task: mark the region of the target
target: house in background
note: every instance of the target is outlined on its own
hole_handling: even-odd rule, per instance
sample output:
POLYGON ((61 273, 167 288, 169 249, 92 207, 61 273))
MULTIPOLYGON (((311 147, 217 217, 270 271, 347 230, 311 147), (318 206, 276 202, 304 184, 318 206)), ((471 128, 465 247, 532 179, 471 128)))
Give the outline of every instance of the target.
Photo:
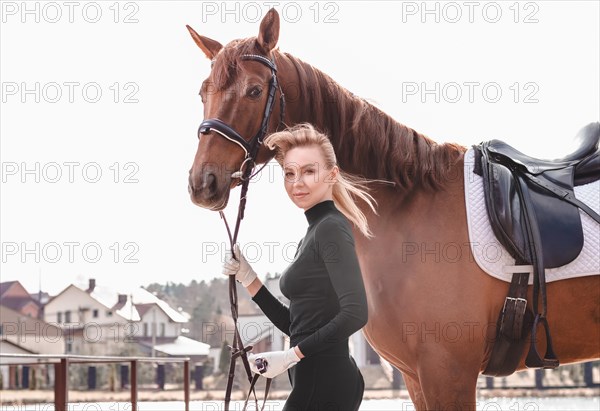
POLYGON ((166 303, 144 289, 133 300, 145 302, 134 304, 141 318, 136 328, 136 340, 142 353, 151 356, 189 356, 192 363, 204 361, 209 354, 209 345, 182 335, 183 328, 190 318, 188 314, 175 310, 166 303))
POLYGON ((203 361, 208 355, 210 346, 182 335, 186 324, 189 320, 189 314, 174 309, 167 303, 141 287, 130 290, 125 294, 108 287, 97 285, 95 279, 89 279, 87 290, 71 284, 47 303, 44 308, 45 321, 56 323, 65 330, 66 342, 66 352, 72 354, 97 355, 124 355, 189 356, 196 361, 203 361))
POLYGON ((23 287, 19 281, 9 281, 0 283, 0 304, 24 315, 33 318, 42 318, 42 313, 41 304, 29 294, 29 292, 23 287))
MULTIPOLYGON (((47 323, 38 317, 41 312, 41 308, 18 281, 0 283, 0 352, 4 354, 42 354, 59 355, 64 354, 64 345, 63 330, 55 325, 47 323)), ((2 382, 2 388, 10 389, 14 388, 27 387, 33 379, 40 379, 49 384, 53 379, 53 367, 44 365, 26 366, 16 365, 23 360, 19 359, 2 357, 0 361, 0 374, 2 382)))
POLYGON ((136 310, 130 308, 126 303, 121 305, 118 309, 114 308, 118 302, 116 293, 113 302, 111 292, 97 288, 95 279, 90 279, 88 288, 84 289, 72 284, 50 299, 44 307, 44 321, 55 324, 63 329, 65 336, 65 353, 70 354, 93 355, 115 355, 127 352, 127 343, 131 341, 132 334, 135 328, 132 323, 140 320, 139 315, 136 310))

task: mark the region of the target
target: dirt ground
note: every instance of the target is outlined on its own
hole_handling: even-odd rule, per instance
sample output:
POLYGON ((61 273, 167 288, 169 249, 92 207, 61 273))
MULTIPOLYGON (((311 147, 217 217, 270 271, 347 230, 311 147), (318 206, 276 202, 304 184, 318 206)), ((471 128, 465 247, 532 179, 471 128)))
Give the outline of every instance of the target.
MULTIPOLYGON (((531 389, 503 389, 479 390, 478 394, 479 398, 507 397, 568 396, 591 397, 600 395, 600 388, 573 388, 571 389, 547 389, 542 391, 531 389)), ((53 403, 54 395, 53 390, 0 390, 0 406, 12 406, 30 403, 53 403)), ((70 390, 68 397, 68 402, 130 402, 130 392, 125 390, 113 392, 107 391, 84 391, 70 390)), ((152 390, 139 390, 138 395, 138 402, 165 401, 183 401, 183 391, 179 389, 169 389, 164 391, 152 390)), ((390 398, 409 399, 408 391, 403 390, 365 390, 364 399, 385 399, 390 398)), ((223 400, 225 392, 221 390, 206 390, 198 391, 191 389, 190 394, 191 401, 210 400, 223 400)), ((269 399, 274 400, 287 398, 288 390, 278 390, 269 392, 269 399)), ((232 394, 232 400, 245 400, 245 393, 237 391, 232 394)), ((257 395, 262 398, 263 390, 258 390, 257 395)))

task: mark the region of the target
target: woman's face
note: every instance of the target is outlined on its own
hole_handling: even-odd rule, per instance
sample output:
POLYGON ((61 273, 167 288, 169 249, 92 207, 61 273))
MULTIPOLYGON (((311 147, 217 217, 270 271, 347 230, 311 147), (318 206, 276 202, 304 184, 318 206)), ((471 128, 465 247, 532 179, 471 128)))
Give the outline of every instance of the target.
POLYGON ((332 200, 332 192, 339 168, 336 166, 329 170, 325 169, 325 161, 322 153, 318 146, 309 146, 307 147, 297 147, 288 151, 284 157, 283 166, 285 185, 286 191, 291 200, 299 207, 306 210, 318 203, 327 200, 332 200))

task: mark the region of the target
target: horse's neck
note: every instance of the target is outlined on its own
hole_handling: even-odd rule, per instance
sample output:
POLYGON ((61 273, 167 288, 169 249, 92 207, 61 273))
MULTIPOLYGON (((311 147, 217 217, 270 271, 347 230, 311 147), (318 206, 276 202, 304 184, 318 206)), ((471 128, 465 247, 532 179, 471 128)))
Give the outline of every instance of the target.
POLYGON ((277 53, 281 84, 287 92, 286 123, 291 126, 303 122, 308 122, 329 135, 336 153, 339 165, 344 171, 371 179, 394 181, 396 193, 401 192, 405 194, 416 187, 431 188, 439 188, 447 170, 451 168, 462 151, 460 147, 449 144, 439 145, 430 139, 399 123, 377 108, 346 90, 325 74, 309 65, 290 55, 277 53))
MULTIPOLYGON (((345 89, 327 75, 308 64, 288 55, 279 54, 279 60, 278 65, 286 65, 285 70, 280 70, 281 75, 289 76, 282 81, 285 88, 287 84, 294 95, 288 97, 286 115, 286 124, 291 125, 306 122, 313 124, 320 130, 327 133, 336 151, 340 165, 346 171, 365 175, 364 171, 356 167, 356 162, 353 153, 362 147, 355 145, 359 141, 359 133, 374 136, 380 132, 381 123, 387 129, 398 129, 413 132, 409 128, 401 124, 385 113, 345 89), (380 124, 367 120, 365 110, 369 111, 368 117, 376 117, 380 124)), ((388 135, 389 138, 398 138, 399 136, 388 135)))

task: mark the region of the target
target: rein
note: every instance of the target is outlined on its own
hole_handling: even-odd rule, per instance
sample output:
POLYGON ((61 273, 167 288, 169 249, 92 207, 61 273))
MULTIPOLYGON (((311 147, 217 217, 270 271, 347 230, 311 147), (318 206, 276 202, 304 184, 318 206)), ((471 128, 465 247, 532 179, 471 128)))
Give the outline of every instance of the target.
MULTIPOLYGON (((226 226, 232 252, 236 243, 241 221, 244 217, 247 194, 250 179, 261 171, 267 164, 266 162, 256 173, 252 174, 256 162, 258 151, 268 131, 269 121, 274 108, 276 90, 279 89, 280 95, 280 119, 276 131, 283 123, 285 108, 285 96, 277 80, 277 69, 274 61, 260 55, 252 54, 241 55, 241 60, 250 60, 259 62, 267 66, 271 71, 271 78, 269 84, 269 92, 260 128, 248 143, 232 126, 216 118, 203 120, 199 127, 198 136, 206 135, 213 131, 228 140, 236 144, 245 151, 245 157, 238 171, 233 173, 231 177, 240 179, 237 185, 241 185, 240 200, 235 228, 233 234, 222 211, 218 211, 226 226)), ((251 350, 252 346, 244 346, 238 328, 238 297, 235 276, 229 276, 229 296, 232 318, 234 322, 234 340, 230 347, 231 353, 228 380, 225 397, 225 411, 229 411, 236 363, 237 358, 241 358, 250 384, 250 389, 246 398, 243 409, 245 409, 252 393, 258 410, 258 400, 254 388, 260 374, 252 375, 247 356, 247 352, 251 350)), ((260 410, 264 409, 272 378, 267 378, 264 401, 260 410)), ((233 256, 239 262, 239 256, 233 256)))

